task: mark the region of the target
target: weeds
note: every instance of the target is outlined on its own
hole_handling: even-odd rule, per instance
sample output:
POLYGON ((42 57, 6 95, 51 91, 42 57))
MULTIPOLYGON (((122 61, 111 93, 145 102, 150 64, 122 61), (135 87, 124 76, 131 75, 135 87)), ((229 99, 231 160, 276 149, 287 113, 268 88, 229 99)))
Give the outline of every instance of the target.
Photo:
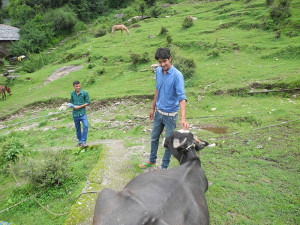
POLYGON ((194 59, 181 56, 176 56, 173 63, 174 63, 174 66, 183 74, 184 78, 186 78, 187 79, 192 77, 195 71, 196 65, 194 59))
POLYGON ((184 28, 188 28, 192 26, 193 24, 193 18, 192 20, 191 16, 187 16, 184 20, 182 24, 183 29, 184 28))

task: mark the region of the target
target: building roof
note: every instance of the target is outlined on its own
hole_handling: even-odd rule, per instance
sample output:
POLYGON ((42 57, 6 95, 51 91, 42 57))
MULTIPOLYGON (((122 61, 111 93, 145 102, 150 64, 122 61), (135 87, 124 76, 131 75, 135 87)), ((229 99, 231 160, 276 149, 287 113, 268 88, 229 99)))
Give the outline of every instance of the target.
POLYGON ((0 24, 0 41, 12 41, 19 40, 20 38, 19 32, 19 28, 18 28, 3 24, 0 24))

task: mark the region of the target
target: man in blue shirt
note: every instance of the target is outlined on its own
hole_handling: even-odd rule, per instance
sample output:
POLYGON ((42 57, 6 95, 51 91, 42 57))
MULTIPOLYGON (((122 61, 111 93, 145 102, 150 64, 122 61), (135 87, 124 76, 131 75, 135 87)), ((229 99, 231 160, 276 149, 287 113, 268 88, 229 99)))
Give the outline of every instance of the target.
POLYGON ((77 147, 85 147, 89 146, 86 143, 88 131, 88 122, 85 107, 91 104, 90 103, 88 92, 81 90, 80 82, 78 81, 74 81, 73 84, 74 91, 71 94, 71 103, 73 103, 69 105, 73 108, 73 117, 75 125, 78 142, 77 147), (81 122, 83 127, 83 131, 81 131, 81 126, 80 122, 81 122))
MULTIPOLYGON (((159 138, 165 127, 165 136, 167 137, 173 134, 176 126, 178 111, 180 107, 181 115, 181 123, 182 129, 187 130, 189 129, 189 124, 185 121, 186 105, 187 99, 185 95, 184 86, 184 79, 182 73, 171 64, 172 58, 169 48, 159 48, 156 52, 155 57, 160 66, 156 70, 156 89, 152 105, 149 116, 150 120, 154 120, 151 136, 151 151, 149 161, 146 162, 139 165, 140 168, 145 168, 153 166, 156 166, 157 153, 159 142, 159 138)), ((163 170, 168 168, 171 155, 170 150, 166 149, 163 157, 161 166, 163 170)))

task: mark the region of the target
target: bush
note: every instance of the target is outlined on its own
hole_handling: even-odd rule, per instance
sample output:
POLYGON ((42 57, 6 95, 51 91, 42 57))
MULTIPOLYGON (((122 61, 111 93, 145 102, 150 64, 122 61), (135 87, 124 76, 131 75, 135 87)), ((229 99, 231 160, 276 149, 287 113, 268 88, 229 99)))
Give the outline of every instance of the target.
POLYGON ((37 54, 27 55, 27 59, 23 61, 22 62, 22 70, 28 73, 32 73, 46 65, 56 60, 56 57, 54 53, 52 53, 47 55, 43 54, 37 54))
POLYGON ((286 19, 291 16, 290 7, 290 0, 279 0, 279 2, 273 4, 270 10, 270 16, 274 22, 276 24, 277 24, 284 21, 286 19))
POLYGON ((151 10, 150 12, 151 16, 151 17, 156 18, 158 18, 159 15, 161 15, 162 11, 160 7, 156 7, 154 6, 151 10))
POLYGON ((148 7, 149 6, 153 6, 156 2, 156 0, 144 0, 148 7))
POLYGON ((98 38, 99 37, 105 36, 106 35, 106 31, 104 27, 102 27, 98 28, 95 32, 94 37, 98 38))
POLYGON ((172 35, 167 35, 166 39, 168 44, 170 45, 171 44, 173 40, 171 36, 172 35))
POLYGON ((180 56, 175 56, 173 62, 174 67, 175 67, 183 74, 184 78, 188 79, 188 78, 192 77, 195 71, 196 65, 194 59, 190 58, 188 58, 180 56))
POLYGON ((2 156, 5 162, 10 161, 14 162, 17 158, 20 153, 24 150, 24 145, 16 139, 14 137, 7 142, 3 144, 2 151, 2 156))
POLYGON ((192 26, 193 24, 193 19, 189 16, 187 16, 184 20, 182 24, 182 25, 184 28, 188 28, 192 26))
POLYGON ((64 34, 68 34, 72 33, 75 26, 78 20, 74 12, 68 7, 63 7, 65 8, 60 8, 52 10, 46 13, 44 17, 45 17, 45 22, 47 23, 51 23, 52 25, 53 31, 54 31, 56 35, 64 34))
POLYGON ((42 153, 42 158, 38 160, 35 160, 31 158, 27 158, 23 157, 18 160, 15 165, 12 166, 12 170, 20 175, 20 177, 27 179, 32 186, 39 187, 46 187, 60 185, 71 178, 72 176, 70 164, 70 160, 64 152, 54 151, 46 151, 42 153))
POLYGON ((150 57, 148 52, 144 52, 143 55, 142 55, 135 53, 130 52, 130 56, 132 64, 135 66, 140 63, 146 63, 150 61, 150 57))
POLYGON ((162 26, 161 28, 160 35, 164 35, 168 33, 168 31, 166 27, 162 26))

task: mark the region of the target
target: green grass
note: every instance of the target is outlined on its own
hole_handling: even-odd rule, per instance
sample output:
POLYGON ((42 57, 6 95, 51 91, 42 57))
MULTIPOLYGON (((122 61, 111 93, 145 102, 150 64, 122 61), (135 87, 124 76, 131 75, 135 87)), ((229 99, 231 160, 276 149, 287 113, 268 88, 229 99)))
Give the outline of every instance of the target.
MULTIPOLYGON (((62 45, 51 52, 50 63, 33 73, 22 73, 23 77, 9 82, 13 95, 0 102, 0 118, 8 119, 1 121, 1 125, 10 127, 0 130, 0 151, 8 143, 23 143, 22 153, 35 158, 40 158, 40 152, 47 149, 67 151, 72 160, 75 178, 64 186, 49 188, 36 196, 42 204, 48 205, 50 210, 58 213, 70 211, 86 181, 89 174, 97 163, 101 147, 83 152, 76 148, 70 148, 76 144, 76 140, 71 111, 50 115, 57 112, 60 105, 69 100, 73 80, 80 80, 83 88, 89 92, 92 104, 88 111, 89 121, 92 127, 89 131, 89 142, 96 142, 100 139, 123 139, 127 148, 132 147, 150 149, 150 144, 143 145, 136 140, 143 139, 150 140, 151 123, 147 118, 152 100, 148 98, 154 94, 155 74, 150 71, 150 65, 156 62, 154 55, 157 48, 167 46, 166 35, 159 35, 162 26, 166 27, 173 41, 170 47, 175 61, 177 56, 190 58, 195 61, 196 66, 194 75, 185 81, 187 100, 187 116, 192 132, 200 138, 216 144, 216 147, 206 148, 199 153, 203 168, 211 185, 206 193, 210 214, 211 224, 299 224, 299 136, 299 100, 297 92, 285 93, 284 92, 252 95, 246 93, 253 91, 288 89, 300 88, 299 59, 300 38, 298 29, 300 23, 299 0, 291 1, 291 23, 283 29, 280 38, 276 40, 274 31, 270 25, 269 10, 262 1, 255 0, 250 2, 240 1, 203 2, 187 1, 166 8, 161 16, 156 19, 152 18, 138 22, 140 28, 130 28, 130 36, 116 32, 113 38, 109 35, 110 26, 118 22, 113 19, 113 13, 99 19, 90 26, 90 30, 68 39, 62 45), (45 80, 56 70, 66 65, 83 65, 83 69, 44 85, 45 80), (137 64, 135 68, 131 62, 130 53, 137 53, 141 55, 146 52, 150 54, 150 62, 137 64), (189 15, 197 17, 190 28, 183 29, 182 22, 189 15), (109 31, 104 37, 94 38, 94 31, 103 26, 109 31), (226 133, 219 134, 200 129, 205 127, 226 128, 226 133), (150 40, 147 35, 156 35, 150 40), (145 68, 147 72, 139 72, 145 68)), ((0 215, 1 219, 18 224, 63 224, 67 217, 52 216, 39 207, 35 201, 30 200, 0 215)), ((6 162, 1 158, 2 167, 0 181, 0 211, 28 197, 27 189, 36 194, 40 191, 23 183, 16 187, 14 177, 5 169, 6 162)), ((134 151, 131 157, 132 168, 128 169, 128 176, 133 176, 141 172, 138 166, 144 158, 140 151, 134 151)), ((129 18, 135 14, 134 6, 124 10, 129 18)), ((36 66, 37 62, 28 60, 27 66, 36 66)), ((159 158, 163 156, 163 149, 159 147, 159 158)), ((171 167, 179 165, 173 158, 171 167)), ((6 82, 4 77, 0 77, 0 83, 6 82)), ((72 209, 71 215, 76 214, 76 210, 72 209)), ((40 57, 33 55, 35 60, 40 57)))

